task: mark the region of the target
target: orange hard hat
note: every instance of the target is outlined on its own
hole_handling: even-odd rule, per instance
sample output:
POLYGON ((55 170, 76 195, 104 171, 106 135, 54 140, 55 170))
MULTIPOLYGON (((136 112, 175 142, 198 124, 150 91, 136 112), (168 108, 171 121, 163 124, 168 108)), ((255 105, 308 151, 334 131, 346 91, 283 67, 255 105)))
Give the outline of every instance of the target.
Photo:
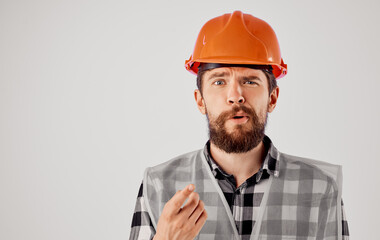
POLYGON ((202 28, 198 36, 193 53, 185 63, 186 69, 194 74, 198 74, 198 68, 201 63, 215 63, 235 65, 263 65, 270 66, 274 75, 277 79, 283 77, 287 72, 287 66, 282 59, 277 38, 271 26, 264 21, 249 14, 244 14, 240 11, 236 11, 231 14, 226 14, 209 20, 202 28))

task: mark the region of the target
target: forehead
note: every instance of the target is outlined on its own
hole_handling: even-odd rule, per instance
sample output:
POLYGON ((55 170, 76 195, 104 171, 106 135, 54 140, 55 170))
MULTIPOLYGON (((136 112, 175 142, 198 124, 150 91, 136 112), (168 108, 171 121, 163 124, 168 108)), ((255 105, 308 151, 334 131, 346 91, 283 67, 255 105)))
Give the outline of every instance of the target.
POLYGON ((267 78, 266 77, 263 71, 258 69, 247 68, 243 67, 220 67, 222 68, 217 68, 209 70, 205 73, 204 78, 206 81, 212 78, 220 76, 229 77, 257 77, 261 79, 261 80, 265 80, 267 78))

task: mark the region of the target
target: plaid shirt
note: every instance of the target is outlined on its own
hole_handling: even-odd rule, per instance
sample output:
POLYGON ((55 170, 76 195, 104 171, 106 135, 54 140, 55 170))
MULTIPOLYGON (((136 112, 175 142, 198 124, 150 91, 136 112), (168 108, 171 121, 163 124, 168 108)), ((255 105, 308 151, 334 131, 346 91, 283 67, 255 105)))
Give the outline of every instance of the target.
MULTIPOLYGON (((272 142, 268 136, 265 136, 263 140, 264 145, 267 151, 267 154, 259 171, 249 178, 242 184, 238 187, 236 187, 236 181, 233 175, 230 175, 224 172, 216 163, 212 158, 210 154, 210 142, 208 141, 204 148, 204 153, 209 164, 212 172, 218 183, 229 205, 234 218, 237 230, 242 240, 250 239, 252 230, 255 224, 254 217, 258 215, 262 198, 264 194, 264 190, 267 184, 270 175, 278 175, 279 169, 279 164, 275 157, 271 155, 272 142)), ((143 185, 141 184, 132 221, 132 227, 130 235, 130 240, 135 239, 152 239, 155 233, 155 230, 152 224, 148 213, 145 207, 142 193, 143 185)), ((347 221, 345 217, 344 209, 342 209, 342 224, 343 240, 349 240, 349 234, 347 221)))

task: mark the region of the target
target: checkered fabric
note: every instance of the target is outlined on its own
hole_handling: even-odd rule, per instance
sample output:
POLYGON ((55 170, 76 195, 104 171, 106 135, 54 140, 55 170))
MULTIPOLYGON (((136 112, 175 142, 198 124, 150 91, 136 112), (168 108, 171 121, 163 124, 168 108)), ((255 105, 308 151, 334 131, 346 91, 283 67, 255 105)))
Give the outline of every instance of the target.
POLYGON ((190 183, 193 183, 197 192, 204 203, 208 216, 207 221, 200 232, 199 239, 216 239, 225 240, 237 239, 238 235, 231 215, 231 211, 226 211, 227 204, 225 199, 222 195, 221 189, 216 187, 217 183, 208 166, 202 150, 198 150, 181 156, 177 158, 152 168, 148 168, 145 174, 143 193, 145 200, 145 204, 150 215, 153 225, 155 228, 165 204, 177 191, 182 189, 190 183))
POLYGON ((213 174, 222 190, 230 208, 235 221, 236 228, 242 240, 249 240, 258 215, 264 191, 267 187, 268 181, 270 174, 278 176, 278 162, 275 158, 271 156, 271 140, 266 135, 263 140, 264 145, 268 153, 267 154, 259 171, 248 179, 238 187, 234 176, 227 173, 221 169, 217 163, 215 162, 210 153, 210 141, 207 142, 204 148, 204 152, 213 174))
POLYGON ((263 220, 262 220, 260 232, 260 239, 269 239, 273 240, 280 239, 339 239, 338 233, 342 231, 337 223, 341 222, 340 201, 341 197, 339 193, 339 183, 337 184, 336 180, 329 176, 324 172, 305 163, 305 158, 301 161, 296 160, 292 157, 283 155, 281 162, 283 171, 278 178, 274 178, 270 188, 263 220))
MULTIPOLYGON (((268 153, 259 172, 237 188, 233 176, 224 173, 212 159, 206 145, 203 151, 208 163, 211 167, 212 176, 216 179, 222 192, 209 191, 216 186, 206 183, 195 185, 198 192, 202 189, 198 186, 203 186, 204 191, 202 199, 207 199, 210 209, 206 207, 209 217, 199 239, 244 239, 248 239, 256 234, 261 239, 291 239, 295 236, 300 239, 338 239, 333 236, 334 231, 332 226, 323 227, 316 223, 315 216, 325 216, 327 226, 337 222, 325 211, 317 212, 317 208, 308 209, 319 201, 329 206, 325 209, 336 209, 337 204, 330 199, 336 197, 336 191, 332 191, 331 196, 323 192, 325 197, 320 197, 322 190, 326 191, 325 187, 333 185, 330 179, 323 174, 315 174, 309 164, 300 165, 288 160, 280 161, 276 159, 277 152, 270 140, 266 135, 264 143, 268 148, 268 153), (256 233, 252 231, 259 215, 265 190, 268 185, 271 174, 276 180, 271 185, 271 190, 273 197, 266 198, 267 209, 261 213, 263 220, 260 228, 256 233), (314 190, 319 193, 301 192, 314 185, 314 190), (293 169, 290 173, 278 174, 285 168, 293 169), (218 223, 219 218, 230 220, 218 223), (210 220, 210 212, 215 217, 210 220), (322 228, 329 231, 318 232, 322 228), (306 202, 310 197, 315 200, 306 202), (224 201, 219 197, 224 195, 224 201), (297 169, 301 174, 296 175, 297 169), (290 191, 284 195, 283 191, 290 191), (231 223, 236 224, 234 228, 231 223), (229 209, 229 213, 224 210, 229 209), (298 182, 306 182, 301 184, 298 182)), ((207 172, 201 171, 202 166, 193 163, 190 168, 199 172, 191 177, 188 170, 191 160, 187 158, 184 163, 184 154, 180 163, 173 161, 161 164, 162 168, 158 167, 161 176, 154 177, 164 177, 169 182, 176 178, 186 182, 182 184, 177 182, 175 188, 180 189, 187 185, 186 179, 197 177, 204 177, 207 172), (177 171, 168 171, 174 167, 177 171)), ((148 195, 143 195, 141 186, 132 223, 130 239, 151 239, 155 232, 151 219, 144 204, 144 198, 148 195)), ((348 226, 342 209, 343 218, 341 229, 344 239, 348 239, 348 226)), ((174 194, 176 190, 171 193, 160 196, 161 207, 174 194)), ((158 189, 167 190, 171 183, 163 182, 158 184, 158 189)), ((151 218, 158 221, 159 214, 151 218)), ((159 194, 153 195, 153 199, 157 199, 159 194)))

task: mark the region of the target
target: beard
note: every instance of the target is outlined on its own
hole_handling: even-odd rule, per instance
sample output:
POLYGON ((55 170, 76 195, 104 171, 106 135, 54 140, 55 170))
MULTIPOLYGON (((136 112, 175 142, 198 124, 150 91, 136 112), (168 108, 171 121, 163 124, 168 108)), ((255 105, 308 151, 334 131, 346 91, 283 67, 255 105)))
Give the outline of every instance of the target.
POLYGON ((210 141, 214 144, 220 149, 228 153, 244 153, 249 151, 257 146, 263 139, 265 135, 265 129, 267 121, 268 115, 268 111, 266 114, 262 122, 259 117, 254 110, 245 106, 239 106, 235 105, 231 111, 226 111, 220 114, 215 120, 212 120, 211 121, 206 111, 206 116, 208 120, 209 134, 210 141), (226 121, 235 115, 239 111, 245 112, 249 117, 248 121, 243 124, 236 124, 230 134, 226 128, 226 121))

